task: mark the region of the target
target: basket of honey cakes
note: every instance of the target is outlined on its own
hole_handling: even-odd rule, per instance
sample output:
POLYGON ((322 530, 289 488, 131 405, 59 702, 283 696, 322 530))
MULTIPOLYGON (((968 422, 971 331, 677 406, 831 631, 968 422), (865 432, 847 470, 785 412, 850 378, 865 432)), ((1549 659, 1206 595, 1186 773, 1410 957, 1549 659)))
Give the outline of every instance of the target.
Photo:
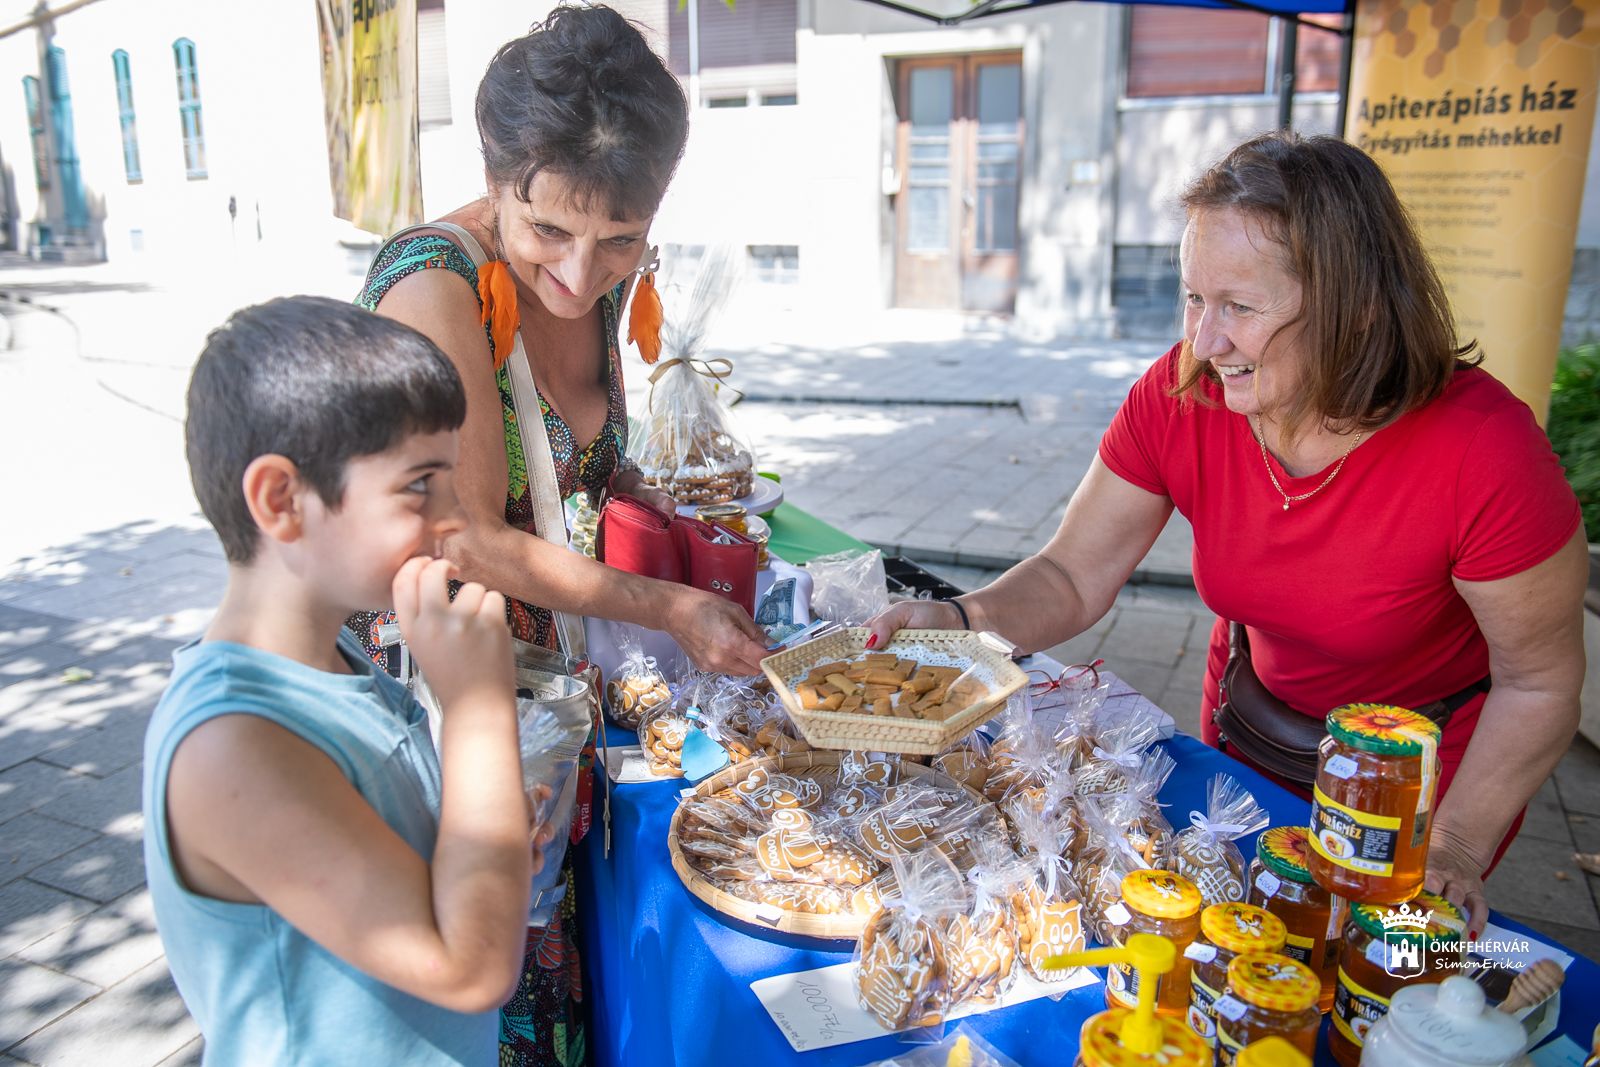
POLYGON ((762 660, 763 671, 807 743, 817 748, 869 750, 927 755, 943 752, 986 720, 1027 682, 1027 676, 1011 659, 1003 643, 990 635, 948 630, 900 630, 882 650, 866 651, 867 627, 846 628, 762 660))
POLYGON ((893 859, 935 848, 960 870, 971 866, 974 844, 1006 833, 998 810, 979 794, 936 770, 888 754, 815 750, 747 760, 728 766, 685 795, 671 821, 668 844, 672 864, 688 890, 718 912, 762 928, 827 939, 854 940, 893 887, 893 859))

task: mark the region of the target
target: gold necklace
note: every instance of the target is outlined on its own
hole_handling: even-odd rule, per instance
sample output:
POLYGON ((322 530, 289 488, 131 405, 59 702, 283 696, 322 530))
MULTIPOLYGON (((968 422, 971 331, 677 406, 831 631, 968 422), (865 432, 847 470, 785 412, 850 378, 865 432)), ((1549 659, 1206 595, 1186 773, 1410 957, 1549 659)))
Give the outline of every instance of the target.
POLYGON ((1283 498, 1283 511, 1289 510, 1291 503, 1305 500, 1313 496, 1329 485, 1339 473, 1347 459, 1363 438, 1364 433, 1359 431, 1327 477, 1318 485, 1308 492, 1291 496, 1284 491, 1271 466, 1263 434, 1258 415, 1252 423, 1261 453, 1264 465, 1274 487, 1283 498))

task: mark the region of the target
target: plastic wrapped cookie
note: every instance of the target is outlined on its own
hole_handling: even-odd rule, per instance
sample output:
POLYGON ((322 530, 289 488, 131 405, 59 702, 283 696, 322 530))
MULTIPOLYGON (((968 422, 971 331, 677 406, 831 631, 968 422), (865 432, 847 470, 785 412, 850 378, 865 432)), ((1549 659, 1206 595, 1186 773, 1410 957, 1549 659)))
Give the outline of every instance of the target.
POLYGON ((1178 834, 1172 848, 1173 869, 1194 883, 1201 892, 1205 906, 1230 902, 1243 902, 1246 898, 1245 859, 1234 841, 1266 827, 1269 817, 1250 793, 1228 774, 1216 774, 1208 784, 1206 810, 1190 812, 1191 826, 1178 834))
POLYGON ((933 759, 930 764, 934 769, 976 792, 983 792, 988 779, 990 765, 989 742, 985 736, 975 731, 956 745, 933 759))
POLYGON ((995 838, 986 838, 974 848, 974 866, 966 875, 972 890, 972 904, 968 911, 953 916, 946 929, 952 1007, 972 1002, 987 1005, 997 1003, 1016 980, 1018 957, 1018 936, 1011 906, 1012 899, 1032 878, 1030 867, 995 838))
POLYGON ((1084 895, 1073 875, 1071 863, 1063 854, 1070 831, 1062 813, 1025 813, 1015 828, 1026 849, 1027 876, 1014 888, 1010 900, 1021 963, 1036 980, 1049 983, 1065 982, 1076 973, 1076 968, 1051 969, 1045 965, 1053 957, 1084 948, 1084 895))
POLYGON ((638 634, 632 626, 613 626, 614 641, 623 655, 622 662, 606 684, 606 704, 612 720, 625 728, 636 729, 644 715, 671 699, 671 691, 664 674, 654 657, 645 656, 638 634))
POLYGON ((1146 751, 1160 739, 1164 722, 1159 711, 1151 707, 1141 707, 1110 716, 1101 716, 1097 721, 1093 743, 1088 757, 1082 760, 1075 777, 1079 795, 1120 793, 1128 788, 1128 774, 1139 767, 1146 751))
POLYGON ((944 930, 952 916, 968 909, 969 901, 964 881, 951 863, 935 849, 895 859, 893 863, 895 890, 867 920, 860 938, 852 976, 857 998, 862 1007, 888 1030, 940 1025, 949 1009, 948 943, 944 930))

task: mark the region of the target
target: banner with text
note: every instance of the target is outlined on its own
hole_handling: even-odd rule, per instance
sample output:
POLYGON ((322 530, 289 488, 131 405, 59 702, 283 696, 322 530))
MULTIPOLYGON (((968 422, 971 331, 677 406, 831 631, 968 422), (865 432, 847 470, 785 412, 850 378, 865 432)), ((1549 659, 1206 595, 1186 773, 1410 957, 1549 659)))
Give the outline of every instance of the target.
POLYGON ((371 233, 387 234, 422 219, 417 83, 416 0, 317 0, 330 172, 336 215, 371 233))
POLYGON ((1559 343, 1600 78, 1600 0, 1357 0, 1346 138, 1379 160, 1412 215, 1445 282, 1462 339, 1477 338, 1486 354, 1485 364, 1544 420, 1559 343))

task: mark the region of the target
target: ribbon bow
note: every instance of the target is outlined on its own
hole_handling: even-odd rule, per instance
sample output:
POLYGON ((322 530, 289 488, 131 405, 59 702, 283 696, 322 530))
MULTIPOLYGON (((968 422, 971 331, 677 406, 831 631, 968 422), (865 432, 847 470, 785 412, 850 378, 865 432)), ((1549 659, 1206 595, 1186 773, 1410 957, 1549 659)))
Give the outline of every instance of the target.
POLYGON ((1197 810, 1191 810, 1189 818, 1192 825, 1196 829, 1213 837, 1231 839, 1241 836, 1249 831, 1249 827, 1242 824, 1223 822, 1213 822, 1204 814, 1197 810))
POLYGON ((681 365, 696 373, 713 380, 718 387, 726 386, 742 400, 746 394, 726 383, 727 376, 731 374, 733 367, 731 360, 720 357, 708 360, 683 357, 674 357, 659 363, 648 379, 652 387, 649 400, 648 409, 653 411, 654 387, 668 369, 681 365))
POLYGON ((1130 752, 1118 753, 1110 752, 1096 745, 1092 751, 1094 757, 1100 760, 1113 763, 1127 769, 1136 769, 1141 765, 1142 757, 1138 752, 1130 752))

